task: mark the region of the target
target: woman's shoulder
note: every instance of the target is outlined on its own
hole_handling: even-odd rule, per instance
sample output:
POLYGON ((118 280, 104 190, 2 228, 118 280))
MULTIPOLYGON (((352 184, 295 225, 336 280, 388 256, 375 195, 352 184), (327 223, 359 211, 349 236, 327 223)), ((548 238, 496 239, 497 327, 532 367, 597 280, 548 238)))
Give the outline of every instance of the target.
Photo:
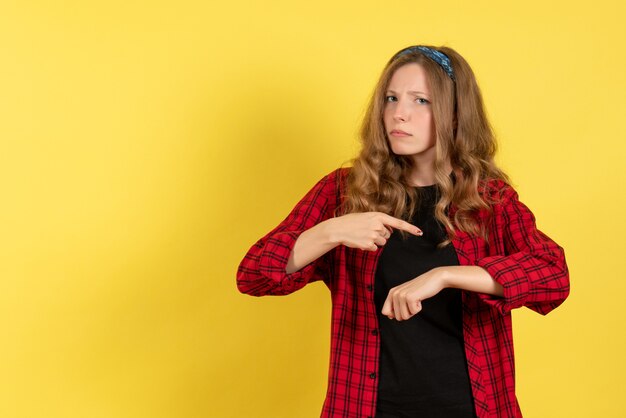
POLYGON ((318 180, 316 184, 310 192, 319 197, 323 196, 328 197, 336 195, 339 195, 341 190, 344 189, 347 183, 347 178, 350 172, 350 167, 340 167, 328 172, 318 180))
POLYGON ((350 172, 352 167, 340 167, 333 170, 324 176, 322 180, 333 184, 344 184, 350 172))
POLYGON ((504 179, 498 178, 489 178, 480 182, 479 187, 479 192, 482 196, 484 198, 493 204, 503 204, 512 199, 516 199, 518 195, 514 187, 504 179))
POLYGON ((330 173, 329 175, 333 175, 337 177, 338 178, 343 179, 347 178, 347 177, 351 171, 352 167, 348 166, 343 166, 338 168, 337 168, 330 173))

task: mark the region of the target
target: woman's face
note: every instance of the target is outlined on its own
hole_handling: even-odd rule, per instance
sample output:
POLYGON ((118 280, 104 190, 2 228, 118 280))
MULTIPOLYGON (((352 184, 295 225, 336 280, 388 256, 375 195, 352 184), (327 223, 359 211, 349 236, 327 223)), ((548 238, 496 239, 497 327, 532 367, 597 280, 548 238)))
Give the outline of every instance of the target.
POLYGON ((383 118, 385 128, 391 149, 394 154, 412 156, 417 164, 428 164, 434 162, 435 156, 436 132, 435 132, 431 102, 432 97, 427 84, 425 71, 421 65, 414 63, 410 63, 397 68, 391 79, 386 94, 383 118))

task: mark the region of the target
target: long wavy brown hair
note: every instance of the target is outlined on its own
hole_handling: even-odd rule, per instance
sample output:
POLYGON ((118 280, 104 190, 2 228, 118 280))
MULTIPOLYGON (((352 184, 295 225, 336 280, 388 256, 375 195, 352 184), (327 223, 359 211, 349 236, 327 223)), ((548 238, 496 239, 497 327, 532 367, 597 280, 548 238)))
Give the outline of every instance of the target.
MULTIPOLYGON (((358 156, 352 160, 352 168, 349 173, 340 213, 379 211, 401 219, 410 220, 418 206, 420 196, 416 188, 409 183, 410 175, 415 163, 411 156, 396 155, 391 151, 383 120, 386 92, 391 78, 398 68, 409 63, 417 63, 424 68, 430 89, 436 140, 435 178, 440 191, 434 214, 448 231, 450 236, 455 234, 456 229, 488 239, 488 232, 484 223, 479 221, 476 215, 481 209, 491 213, 491 206, 495 201, 480 187, 495 178, 510 183, 508 176, 495 164, 496 142, 493 130, 487 118, 481 93, 474 74, 465 59, 451 48, 423 45, 443 53, 449 57, 454 73, 454 82, 438 64, 413 47, 408 53, 403 49, 392 57, 384 68, 370 100, 360 130, 361 150, 358 156), (447 215, 451 203, 457 207, 452 220, 447 215), (445 168, 451 166, 453 171, 451 177, 445 168)), ((450 243, 448 239, 438 245, 444 246, 450 243)))

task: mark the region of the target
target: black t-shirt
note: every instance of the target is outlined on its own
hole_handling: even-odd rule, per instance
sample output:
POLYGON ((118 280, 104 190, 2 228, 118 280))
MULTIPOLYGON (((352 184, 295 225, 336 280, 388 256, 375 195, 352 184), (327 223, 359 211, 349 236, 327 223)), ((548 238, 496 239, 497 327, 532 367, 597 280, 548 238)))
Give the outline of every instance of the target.
POLYGON ((475 416, 464 349, 461 310, 461 290, 446 288, 437 295, 422 302, 422 311, 405 321, 391 320, 381 314, 382 307, 390 289, 416 277, 438 266, 459 264, 454 247, 450 244, 439 250, 436 245, 446 238, 445 228, 434 218, 434 206, 438 198, 438 185, 417 187, 421 202, 411 222, 424 231, 421 237, 410 235, 404 241, 398 231, 394 231, 383 249, 379 259, 375 279, 375 301, 378 314, 381 341, 377 418, 398 417, 434 417, 467 418, 475 416))

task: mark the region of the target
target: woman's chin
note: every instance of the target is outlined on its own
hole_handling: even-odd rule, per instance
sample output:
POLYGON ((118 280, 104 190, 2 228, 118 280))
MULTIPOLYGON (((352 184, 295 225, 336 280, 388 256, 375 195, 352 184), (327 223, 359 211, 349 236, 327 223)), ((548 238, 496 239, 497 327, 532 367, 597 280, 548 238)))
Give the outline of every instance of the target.
POLYGON ((391 149, 392 153, 398 156, 406 156, 413 155, 420 152, 419 150, 409 149, 406 147, 391 147, 391 149))

